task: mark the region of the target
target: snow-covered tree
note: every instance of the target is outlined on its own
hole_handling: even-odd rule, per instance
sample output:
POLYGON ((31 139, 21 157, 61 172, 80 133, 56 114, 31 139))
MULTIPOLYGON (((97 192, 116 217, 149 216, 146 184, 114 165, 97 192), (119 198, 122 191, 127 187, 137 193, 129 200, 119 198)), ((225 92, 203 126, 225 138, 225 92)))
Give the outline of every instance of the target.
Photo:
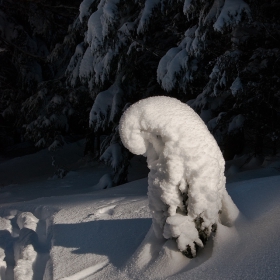
MULTIPOLYGON (((212 34, 205 42, 209 45, 201 52, 204 57, 208 56, 208 60, 203 63, 208 69, 208 75, 204 81, 204 86, 195 99, 188 103, 197 110, 215 136, 223 150, 224 156, 228 159, 241 152, 259 154, 276 153, 278 144, 279 133, 275 125, 279 120, 279 102, 277 90, 279 79, 279 69, 276 56, 279 51, 279 45, 277 41, 279 37, 279 21, 276 17, 274 9, 278 6, 274 3, 258 3, 254 1, 225 1, 220 13, 213 25, 207 26, 208 34, 212 34), (243 17, 238 17, 237 11, 243 11, 243 17), (228 17, 223 14, 227 10, 232 16, 228 17), (221 14, 225 25, 220 25, 221 14), (220 45, 222 39, 224 43, 220 45)), ((185 89, 193 89, 192 84, 185 89)), ((201 72, 203 65, 197 69, 201 72)))
MULTIPOLYGON (((58 139, 66 132, 68 127, 71 129, 75 112, 73 104, 78 101, 68 102, 75 94, 73 89, 66 93, 65 86, 62 79, 76 42, 80 36, 74 27, 67 30, 69 24, 72 23, 78 10, 79 1, 71 1, 71 5, 65 1, 56 1, 56 4, 44 0, 32 1, 2 1, 0 8, 0 62, 6 67, 1 67, 0 84, 0 109, 4 130, 1 126, 3 149, 7 142, 21 141, 24 136, 28 139, 33 141, 37 147, 42 147, 57 143, 58 139), (4 141, 7 136, 9 141, 4 141)), ((79 117, 83 118, 83 128, 87 120, 84 113, 79 117)), ((79 105, 85 105, 88 94, 79 105)), ((79 113, 86 111, 80 108, 79 113)))
POLYGON ((49 147, 50 150, 54 150, 64 144, 63 134, 75 133, 76 135, 83 134, 87 127, 88 123, 87 119, 89 112, 89 97, 85 88, 81 87, 69 90, 65 89, 64 85, 60 80, 52 81, 41 83, 38 87, 38 91, 23 102, 21 112, 24 117, 22 121, 24 124, 26 138, 32 140, 37 148, 49 147))
POLYGON ((277 147, 278 132, 275 124, 278 118, 276 90, 278 81, 276 57, 279 49, 270 47, 276 46, 278 36, 278 19, 272 20, 267 13, 276 5, 272 3, 259 5, 254 1, 233 0, 193 1, 189 0, 181 1, 117 1, 109 0, 95 1, 81 2, 79 20, 85 31, 84 39, 78 44, 66 71, 68 85, 74 87, 80 84, 87 86, 94 101, 90 117, 90 124, 95 138, 105 134, 102 147, 104 151, 116 142, 107 139, 119 138, 114 136, 121 111, 129 104, 146 97, 160 94, 172 96, 188 102, 200 115, 214 135, 227 159, 242 152, 264 153, 263 145, 275 152, 277 147), (259 82, 264 87, 275 84, 274 99, 263 105, 264 110, 256 112, 252 109, 263 99, 265 93, 259 90, 259 82), (259 69, 276 68, 276 74, 270 74, 264 79, 262 74, 254 70, 252 61, 261 60, 265 61, 259 69), (269 49, 264 46, 263 34, 268 45, 269 49), (274 113, 269 117, 269 108, 273 108, 274 113), (253 97, 255 90, 260 93, 253 97), (260 81, 268 80, 264 84, 260 81))
POLYGON ((146 156, 148 166, 150 170, 148 181, 149 185, 148 190, 149 204, 153 219, 153 227, 155 234, 158 238, 175 239, 179 250, 188 257, 195 257, 198 247, 203 247, 212 232, 216 231, 217 225, 221 222, 228 225, 233 223, 239 212, 225 189, 225 182, 224 169, 225 163, 221 152, 215 140, 200 117, 187 105, 173 98, 160 96, 144 99, 134 104, 125 111, 120 121, 120 133, 123 144, 134 154, 146 156))
POLYGON ((0 69, 0 103, 1 123, 0 132, 2 147, 13 138, 20 139, 24 135, 39 147, 48 146, 63 141, 63 136, 69 134, 87 134, 86 152, 90 151, 113 166, 115 184, 125 181, 127 167, 131 156, 122 146, 118 133, 120 115, 127 106, 149 96, 167 95, 188 103, 202 118, 219 144, 226 159, 230 159, 241 153, 261 154, 276 153, 279 146, 280 131, 278 127, 279 117, 279 56, 280 24, 278 16, 279 6, 276 1, 238 0, 125 0, 61 0, 50 3, 46 0, 14 1, 1 1, 0 14, 0 63, 5 66, 0 69))

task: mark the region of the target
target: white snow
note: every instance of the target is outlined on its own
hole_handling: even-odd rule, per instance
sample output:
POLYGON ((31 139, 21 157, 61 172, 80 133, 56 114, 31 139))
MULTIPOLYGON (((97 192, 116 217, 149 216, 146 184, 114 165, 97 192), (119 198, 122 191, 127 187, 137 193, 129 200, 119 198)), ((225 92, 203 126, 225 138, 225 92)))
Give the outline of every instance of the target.
POLYGON ((106 174, 108 173, 104 174, 100 179, 99 182, 95 185, 93 187, 94 190, 99 190, 113 187, 113 176, 110 174, 106 174))
POLYGON ((83 0, 81 4, 80 3, 79 12, 80 12, 79 16, 79 20, 82 22, 83 22, 83 18, 87 16, 89 16, 90 12, 89 14, 89 9, 91 5, 95 0, 83 0))
POLYGON ((243 13, 247 15, 248 18, 250 18, 251 11, 247 3, 246 3, 242 0, 225 0, 225 2, 219 16, 213 26, 215 30, 222 32, 223 28, 227 26, 231 26, 236 25, 241 21, 242 15, 243 13))
MULTIPOLYGON (((83 158, 83 140, 66 146, 56 152, 56 161, 71 171, 62 179, 53 179, 52 153, 46 150, 34 154, 8 160, 1 158, 0 167, 0 263, 0 279, 21 279, 16 275, 22 275, 23 279, 38 279, 49 280, 68 279, 107 280, 172 279, 176 280, 195 279, 233 279, 267 279, 278 280, 280 273, 279 261, 280 257, 280 226, 278 222, 280 213, 280 192, 279 155, 273 158, 267 158, 264 167, 240 172, 230 176, 227 190, 242 214, 231 228, 219 224, 215 236, 208 241, 203 250, 199 251, 195 259, 188 259, 179 252, 172 240, 159 240, 149 228, 152 222, 147 197, 147 178, 109 189, 96 191, 92 189, 102 175, 109 172, 108 168, 83 158), (16 222, 22 213, 31 219, 31 226, 38 219, 36 232, 26 227, 20 229, 16 222), (16 258, 17 264, 15 271, 13 262, 16 258)), ((141 162, 137 159, 133 165, 134 173, 139 173, 141 162)), ((241 169, 246 157, 233 161, 241 169)))
POLYGON ((149 202, 153 218, 153 227, 157 238, 176 238, 177 244, 180 251, 185 252, 190 246, 192 255, 196 255, 195 244, 203 248, 203 242, 199 234, 199 227, 209 237, 212 231, 212 227, 219 223, 232 224, 238 215, 238 211, 225 190, 224 161, 222 154, 215 140, 200 117, 187 105, 174 98, 158 96, 141 100, 127 109, 120 120, 120 135, 124 146, 137 155, 141 154, 146 156, 149 169, 149 188, 148 192, 149 202), (197 225, 201 219, 201 225, 197 225), (218 216, 221 210, 221 217, 218 216))
MULTIPOLYGON (((157 70, 157 80, 160 85, 167 91, 171 91, 174 87, 182 82, 185 83, 191 82, 193 78, 192 76, 194 72, 198 69, 196 56, 198 56, 204 47, 204 43, 202 41, 203 37, 205 34, 201 36, 201 28, 196 25, 186 29, 185 36, 178 46, 170 49, 161 59, 159 62, 157 70)), ((186 91, 186 87, 183 85, 182 90, 186 91)))
POLYGON ((87 41, 90 45, 92 50, 93 51, 97 50, 99 46, 103 40, 102 33, 102 24, 101 22, 102 10, 100 7, 98 10, 91 15, 88 21, 87 41))
POLYGON ((5 260, 4 262, 5 254, 5 253, 3 249, 1 247, 0 250, 0 279, 4 279, 6 271, 7 265, 5 260))
POLYGON ((1 230, 6 230, 11 233, 12 233, 12 226, 10 220, 2 217, 0 217, 0 226, 1 230))
POLYGON ((204 20, 204 24, 206 24, 208 22, 214 20, 212 19, 217 19, 221 11, 221 7, 222 8, 224 4, 224 0, 215 0, 210 10, 204 20))
POLYGON ((228 131, 228 133, 231 133, 242 128, 245 120, 245 117, 242 115, 240 114, 234 117, 233 118, 229 124, 228 131))
POLYGON ((188 56, 186 49, 181 47, 174 47, 176 48, 171 48, 161 59, 158 66, 157 71, 157 79, 159 84, 161 84, 162 88, 168 91, 171 91, 175 86, 177 82, 177 80, 176 75, 177 75, 183 70, 187 70, 187 66, 188 56))
POLYGON ((104 262, 97 264, 91 267, 85 269, 75 274, 68 277, 65 277, 60 280, 69 280, 86 279, 84 278, 93 274, 99 270, 101 270, 104 266, 108 264, 108 261, 104 261, 104 262))
POLYGON ((40 140, 35 143, 35 146, 39 148, 41 148, 45 147, 46 143, 45 139, 43 138, 40 139, 40 140))
POLYGON ((94 103, 90 112, 89 120, 89 124, 91 127, 92 125, 95 130, 97 130, 102 127, 106 126, 107 125, 109 119, 109 121, 113 121, 115 117, 115 116, 119 110, 120 109, 123 92, 121 88, 115 83, 106 90, 102 92, 99 93, 95 99, 94 103))
POLYGON ((66 70, 66 75, 70 77, 68 78, 70 85, 73 86, 75 85, 79 76, 79 70, 81 62, 83 57, 84 49, 84 43, 80 43, 76 48, 75 53, 72 57, 66 70))
POLYGON ((111 165, 111 166, 115 171, 117 168, 121 163, 123 159, 122 155, 122 151, 121 147, 119 143, 112 143, 104 152, 99 159, 102 160, 107 164, 111 165))
POLYGON ((20 213, 17 217, 17 225, 18 225, 20 229, 27 228, 32 229, 30 230, 36 231, 38 221, 39 221, 32 213, 28 212, 22 212, 24 213, 20 213))
POLYGON ((14 249, 15 258, 14 277, 15 280, 32 280, 34 275, 33 266, 37 256, 37 254, 32 245, 30 244, 25 247, 20 243, 22 242, 15 242, 14 249))
POLYGON ((110 28, 109 27, 113 25, 118 18, 118 10, 117 6, 120 0, 101 0, 96 11, 91 15, 88 21, 87 41, 91 48, 93 52, 98 50, 102 43, 104 39, 108 34, 110 28))
POLYGON ((94 67, 93 63, 94 57, 93 55, 90 47, 88 47, 84 54, 80 64, 79 71, 79 76, 81 80, 86 79, 92 75, 93 71, 93 67, 94 67))
POLYGON ((59 95, 55 95, 50 101, 48 105, 48 106, 52 106, 53 108, 56 104, 60 104, 63 103, 63 97, 59 95))
POLYGON ((231 91, 233 96, 236 96, 238 92, 242 91, 243 87, 240 77, 236 77, 236 78, 232 84, 230 88, 231 91))
MULTIPOLYGON (((97 85, 104 85, 104 83, 110 79, 111 65, 113 61, 114 57, 118 56, 123 47, 129 43, 128 37, 133 30, 137 20, 134 22, 125 22, 119 15, 123 12, 120 9, 120 0, 103 0, 94 2, 96 0, 84 0, 81 4, 79 17, 80 21, 84 21, 87 17, 87 29, 84 34, 84 41, 77 46, 75 53, 72 57, 66 71, 67 80, 69 85, 74 86, 77 84, 78 80, 83 84, 88 87, 91 92, 97 85), (114 34, 114 45, 108 43, 108 36, 114 34), (97 10, 91 11, 90 7, 92 3, 97 3, 97 10)), ((118 72, 122 72, 122 66, 120 61, 118 64, 118 72)))
POLYGON ((187 14, 191 6, 192 0, 185 0, 184 3, 183 10, 184 14, 187 14))
POLYGON ((143 10, 141 16, 137 30, 138 35, 139 34, 145 31, 149 23, 150 18, 152 15, 153 9, 162 2, 160 1, 162 0, 147 0, 146 2, 145 0, 145 5, 143 10))

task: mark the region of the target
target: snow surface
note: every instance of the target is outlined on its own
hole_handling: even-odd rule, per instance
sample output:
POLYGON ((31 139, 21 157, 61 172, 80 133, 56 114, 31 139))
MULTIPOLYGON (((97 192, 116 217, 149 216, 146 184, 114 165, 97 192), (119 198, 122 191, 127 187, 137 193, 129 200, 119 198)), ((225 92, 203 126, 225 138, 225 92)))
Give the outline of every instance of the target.
POLYGON ((225 190, 224 161, 222 154, 215 140, 200 117, 187 105, 174 98, 158 96, 141 100, 127 109, 120 120, 120 135, 124 146, 137 155, 141 154, 147 157, 148 166, 150 170, 149 177, 149 187, 148 191, 149 203, 153 218, 153 228, 158 238, 175 238, 179 249, 184 253, 190 248, 192 257, 196 255, 195 244, 203 248, 204 238, 208 239, 215 226, 220 222, 228 225, 232 224, 239 214, 238 210, 225 190))
MULTIPOLYGON (((147 178, 137 180, 121 186, 95 192, 93 187, 104 173, 109 173, 106 167, 97 166, 86 158, 82 159, 83 141, 65 146, 56 152, 56 160, 71 171, 62 179, 52 179, 51 151, 45 150, 35 154, 13 159, 0 159, 0 199, 0 271, 1 279, 9 280, 26 275, 24 279, 76 279, 98 280, 159 279, 235 279, 279 279, 280 244, 279 240, 280 230, 279 218, 280 210, 280 163, 279 158, 268 158, 264 167, 254 170, 250 170, 231 175, 227 189, 242 214, 232 228, 219 225, 215 236, 209 240, 204 249, 200 251, 195 259, 188 259, 179 252, 173 242, 157 239, 149 228, 152 222, 147 197, 147 178)), ((133 166, 131 173, 139 173, 142 162, 138 157, 133 166)), ((235 160, 229 164, 243 163, 245 158, 235 160)))

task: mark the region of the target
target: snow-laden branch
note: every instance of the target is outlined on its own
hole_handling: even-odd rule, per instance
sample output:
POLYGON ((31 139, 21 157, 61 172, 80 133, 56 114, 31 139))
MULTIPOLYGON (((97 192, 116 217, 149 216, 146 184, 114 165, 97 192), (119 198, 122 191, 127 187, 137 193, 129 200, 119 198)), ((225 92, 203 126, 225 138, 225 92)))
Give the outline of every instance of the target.
POLYGON ((154 230, 157 238, 176 239, 178 248, 182 253, 189 257, 195 257, 198 246, 202 247, 213 231, 215 231, 219 222, 230 225, 236 218, 239 212, 225 189, 224 160, 221 152, 215 140, 199 116, 187 105, 173 98, 158 96, 142 100, 128 108, 123 115, 120 121, 120 136, 125 147, 135 154, 146 156, 150 171, 148 180, 149 186, 148 190, 149 204, 152 213, 154 230))

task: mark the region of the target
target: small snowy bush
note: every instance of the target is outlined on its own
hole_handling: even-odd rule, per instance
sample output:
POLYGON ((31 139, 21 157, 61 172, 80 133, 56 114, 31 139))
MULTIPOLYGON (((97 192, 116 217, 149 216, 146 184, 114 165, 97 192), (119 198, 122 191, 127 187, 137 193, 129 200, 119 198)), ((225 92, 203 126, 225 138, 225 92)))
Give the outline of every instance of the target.
POLYGON ((58 165, 54 156, 52 156, 52 166, 54 166, 55 170, 54 174, 54 178, 56 177, 61 179, 65 177, 67 175, 68 171, 63 168, 62 168, 58 165))
POLYGON ((145 99, 138 102, 127 109, 120 120, 120 136, 125 147, 135 154, 146 156, 149 169, 148 188, 149 205, 152 212, 154 232, 158 238, 175 239, 179 250, 188 257, 195 257, 198 246, 202 248, 213 231, 215 231, 219 222, 230 225, 238 215, 238 211, 225 189, 224 160, 221 152, 215 140, 200 117, 187 105, 173 98, 159 96, 145 99))

